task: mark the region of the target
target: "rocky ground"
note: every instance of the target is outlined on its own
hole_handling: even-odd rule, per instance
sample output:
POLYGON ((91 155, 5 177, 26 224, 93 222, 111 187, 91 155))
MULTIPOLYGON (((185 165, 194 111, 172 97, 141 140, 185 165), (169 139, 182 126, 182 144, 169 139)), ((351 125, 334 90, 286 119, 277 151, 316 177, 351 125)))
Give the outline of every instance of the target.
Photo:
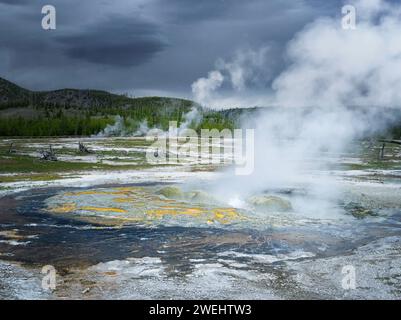
POLYGON ((201 166, 188 163, 175 166, 149 166, 143 158, 147 145, 142 139, 83 139, 82 142, 95 153, 80 154, 76 141, 72 139, 13 141, 16 150, 8 154, 9 140, 0 143, 2 168, 0 174, 1 209, 0 220, 0 297, 4 299, 150 299, 155 298, 230 299, 399 299, 401 292, 401 197, 399 149, 393 148, 386 151, 387 159, 377 163, 376 150, 359 155, 345 154, 325 171, 308 174, 304 181, 314 182, 328 176, 317 192, 308 190, 303 183, 284 190, 270 190, 240 199, 226 199, 213 189, 213 183, 221 178, 223 173, 210 166, 201 166), (42 267, 52 264, 57 270, 57 285, 55 290, 44 290, 42 267), (39 162, 37 151, 51 143, 60 160, 55 163, 39 162), (337 200, 329 205, 318 197, 332 193, 337 200), (355 275, 351 288, 343 285, 350 273, 355 275), (33 161, 37 170, 31 173, 33 161))

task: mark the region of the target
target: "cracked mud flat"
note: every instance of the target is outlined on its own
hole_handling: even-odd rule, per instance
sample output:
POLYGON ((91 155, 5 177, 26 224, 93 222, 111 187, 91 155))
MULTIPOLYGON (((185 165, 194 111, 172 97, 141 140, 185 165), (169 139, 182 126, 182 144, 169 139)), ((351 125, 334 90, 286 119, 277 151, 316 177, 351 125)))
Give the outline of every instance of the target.
MULTIPOLYGON (((373 177, 371 170, 332 171, 342 188, 336 215, 309 214, 301 210, 304 198, 308 199, 308 194, 303 192, 279 192, 274 195, 291 203, 292 208, 287 213, 276 209, 266 211, 251 205, 239 206, 208 193, 210 184, 219 177, 219 172, 195 171, 181 167, 159 170, 150 168, 130 173, 131 177, 121 181, 102 179, 84 180, 81 187, 59 182, 35 188, 17 186, 0 199, 0 298, 8 299, 225 299, 399 299, 401 294, 401 189, 399 170, 376 170, 373 177), (41 289, 43 265, 53 265, 57 271, 57 289, 51 292, 41 289), (356 289, 346 290, 342 289, 343 266, 354 266, 356 273, 356 289), (170 187, 178 187, 181 193, 167 192, 161 192, 170 187)), ((359 159, 348 157, 347 162, 359 163, 359 159)))

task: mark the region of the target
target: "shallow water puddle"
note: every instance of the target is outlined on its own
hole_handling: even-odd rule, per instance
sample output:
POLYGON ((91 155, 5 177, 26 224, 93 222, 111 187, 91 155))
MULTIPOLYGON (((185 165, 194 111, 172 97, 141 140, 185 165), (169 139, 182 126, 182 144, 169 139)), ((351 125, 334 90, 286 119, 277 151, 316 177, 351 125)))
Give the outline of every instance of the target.
POLYGON ((63 282, 57 292, 57 296, 92 297, 104 297, 104 291, 113 296, 143 297, 144 292, 157 296, 158 288, 164 288, 173 294, 179 294, 179 288, 187 289, 192 285, 195 298, 203 287, 205 297, 237 294, 248 290, 244 297, 264 296, 267 292, 265 284, 284 294, 299 293, 299 287, 292 287, 290 273, 285 269, 304 261, 319 264, 319 260, 334 257, 348 257, 353 251, 375 239, 399 234, 399 216, 393 215, 388 219, 375 217, 371 219, 338 221, 308 220, 301 218, 305 223, 293 224, 296 213, 283 211, 293 199, 268 195, 251 200, 258 206, 262 204, 279 211, 262 214, 232 207, 218 201, 204 191, 162 184, 103 186, 86 189, 44 189, 31 192, 23 192, 3 200, 3 213, 0 217, 0 245, 0 254, 3 260, 21 262, 26 266, 39 268, 48 264, 55 266, 63 282), (89 293, 82 294, 87 288, 91 288, 89 293), (239 282, 242 289, 237 291, 239 282))

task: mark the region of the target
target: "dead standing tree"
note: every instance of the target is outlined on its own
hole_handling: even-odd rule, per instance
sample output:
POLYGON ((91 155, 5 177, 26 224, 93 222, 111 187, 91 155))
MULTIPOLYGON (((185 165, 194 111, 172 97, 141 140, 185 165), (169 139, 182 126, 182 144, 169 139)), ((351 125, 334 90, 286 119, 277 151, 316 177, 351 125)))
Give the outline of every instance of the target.
POLYGON ((394 144, 401 145, 401 140, 394 140, 386 139, 382 139, 378 141, 383 143, 380 149, 379 154, 379 158, 380 160, 384 159, 384 153, 385 145, 386 143, 390 143, 394 144))
POLYGON ((15 153, 16 152, 14 148, 14 143, 11 143, 9 147, 8 153, 11 154, 11 153, 15 153))
POLYGON ((379 154, 379 158, 381 161, 384 157, 384 155, 385 143, 383 143, 380 149, 379 154))

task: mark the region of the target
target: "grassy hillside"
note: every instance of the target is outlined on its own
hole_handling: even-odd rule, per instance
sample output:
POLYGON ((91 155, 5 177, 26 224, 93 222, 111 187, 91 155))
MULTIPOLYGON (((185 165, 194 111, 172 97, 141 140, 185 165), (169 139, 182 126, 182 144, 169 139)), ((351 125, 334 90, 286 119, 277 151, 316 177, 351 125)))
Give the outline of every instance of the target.
POLYGON ((21 106, 26 105, 29 99, 31 93, 30 91, 20 87, 13 83, 7 80, 0 78, 0 109, 16 106, 21 106))
MULTIPOLYGON (((195 107, 201 111, 200 106, 190 100, 161 97, 132 98, 122 95, 112 94, 104 91, 90 90, 65 89, 52 91, 40 92, 31 91, 20 87, 0 77, 0 136, 49 136, 72 135, 87 135, 96 134, 110 124, 114 124, 116 115, 120 115, 135 128, 141 121, 146 120, 149 127, 156 127, 167 128, 169 121, 174 120, 181 123, 185 114, 195 107)), ((221 119, 213 122, 219 123, 221 119)))
MULTIPOLYGON (((0 77, 0 136, 86 136, 96 134, 104 130, 107 126, 115 123, 117 115, 123 117, 124 125, 132 132, 136 131, 145 119, 149 128, 156 127, 168 130, 169 121, 177 121, 179 125, 184 119, 186 114, 195 106, 199 112, 202 120, 191 127, 199 131, 201 128, 221 130, 225 128, 232 129, 242 124, 246 127, 254 127, 253 121, 258 118, 258 112, 267 112, 277 108, 243 108, 227 109, 218 111, 202 108, 193 101, 183 99, 160 97, 153 97, 133 98, 97 90, 88 90, 66 89, 51 91, 30 91, 0 77)), ((395 121, 401 118, 401 110, 394 108, 383 109, 383 113, 394 120, 380 135, 384 137, 401 139, 401 121, 395 121)))

